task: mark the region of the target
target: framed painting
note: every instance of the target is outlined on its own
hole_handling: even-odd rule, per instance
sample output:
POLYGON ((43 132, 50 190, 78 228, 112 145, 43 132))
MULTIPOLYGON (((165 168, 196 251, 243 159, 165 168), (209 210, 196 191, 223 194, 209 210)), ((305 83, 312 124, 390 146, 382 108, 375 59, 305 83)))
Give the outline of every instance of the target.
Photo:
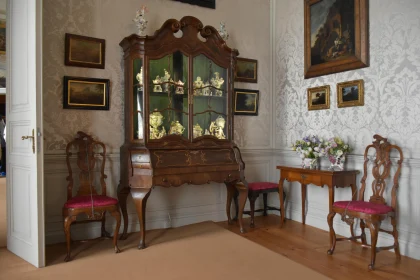
POLYGON ((186 3, 193 5, 195 5, 203 7, 215 9, 216 7, 216 0, 172 0, 174 1, 186 3))
POLYGON ((304 16, 305 20, 304 25, 304 79, 340 72, 357 69, 369 66, 368 41, 368 0, 304 0, 304 16))
POLYGON ((105 69, 105 40, 101 39, 78 35, 66 33, 65 36, 65 65, 83 67, 105 69))
POLYGON ((64 76, 63 95, 63 109, 79 109, 102 110, 109 110, 109 91, 110 79, 104 79, 90 78, 76 77, 64 76))
POLYGON ((353 80, 355 81, 350 81, 337 84, 337 100, 339 108, 345 107, 362 106, 364 105, 364 80, 353 80))
POLYGON ((312 88, 308 88, 307 92, 308 98, 308 110, 314 110, 329 109, 330 107, 330 88, 329 84, 324 86, 316 87, 312 88))
POLYGON ((257 83, 258 79, 257 80, 258 74, 258 64, 257 60, 244 58, 237 58, 235 72, 235 81, 243 82, 256 83, 257 83))
POLYGON ((259 90, 238 89, 234 89, 234 114, 237 115, 251 115, 255 116, 258 115, 259 90))

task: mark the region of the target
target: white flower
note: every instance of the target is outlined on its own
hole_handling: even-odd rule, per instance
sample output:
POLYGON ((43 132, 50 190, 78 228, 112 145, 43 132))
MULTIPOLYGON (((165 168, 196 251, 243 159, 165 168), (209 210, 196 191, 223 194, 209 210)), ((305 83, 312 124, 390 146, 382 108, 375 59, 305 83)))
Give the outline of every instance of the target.
POLYGON ((319 152, 320 148, 319 150, 319 147, 315 147, 314 150, 317 152, 319 152))
POLYGON ((346 149, 348 148, 348 145, 344 145, 343 148, 346 149))
POLYGON ((301 155, 300 153, 300 158, 304 159, 305 157, 306 156, 302 153, 301 155))
POLYGON ((309 145, 312 143, 308 141, 307 140, 306 144, 309 145))
POLYGON ((311 146, 310 148, 309 146, 308 151, 311 152, 312 150, 311 146))
POLYGON ((341 156, 343 153, 343 151, 341 150, 339 150, 336 152, 337 156, 341 156))

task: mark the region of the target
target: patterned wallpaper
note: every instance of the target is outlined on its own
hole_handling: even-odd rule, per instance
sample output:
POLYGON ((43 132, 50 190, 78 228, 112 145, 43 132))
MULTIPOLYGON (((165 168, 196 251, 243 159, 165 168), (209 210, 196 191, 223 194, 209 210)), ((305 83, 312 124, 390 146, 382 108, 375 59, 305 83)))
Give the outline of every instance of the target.
POLYGON ((118 153, 123 141, 123 87, 124 83, 122 51, 119 42, 125 37, 137 31, 132 21, 138 8, 145 4, 149 10, 146 16, 149 22, 146 32, 151 35, 169 18, 181 19, 185 15, 193 15, 200 19, 204 25, 212 25, 218 29, 220 21, 225 21, 227 30, 230 34, 228 45, 239 50, 241 57, 257 59, 259 63, 258 84, 234 84, 239 88, 260 89, 259 117, 236 116, 234 137, 239 146, 249 148, 270 148, 270 122, 272 117, 269 91, 270 85, 269 77, 270 71, 270 21, 269 16, 270 0, 218 0, 216 10, 191 5, 167 0, 126 0, 122 1, 108 0, 44 0, 44 29, 43 86, 45 150, 46 154, 58 154, 62 153, 66 143, 80 130, 93 134, 106 144, 110 153, 118 153), (87 77, 106 78, 111 80, 110 111, 62 110, 63 80, 64 75, 87 77), (65 32, 106 39, 106 65, 104 70, 64 66, 64 40, 65 32), (268 137, 259 137, 264 134, 268 137))
POLYGON ((303 1, 284 0, 276 2, 275 35, 275 107, 276 149, 289 149, 292 142, 308 133, 316 133, 322 136, 340 135, 348 140, 355 149, 353 153, 363 154, 365 146, 372 141, 372 135, 378 133, 403 147, 405 158, 420 158, 420 15, 420 1, 414 0, 370 0, 369 26, 370 40, 370 67, 362 69, 318 77, 305 80, 303 76, 304 68, 304 18, 303 1), (365 88, 365 105, 361 107, 337 108, 336 83, 364 78, 365 88), (331 89, 330 110, 307 111, 306 88, 330 84, 331 89))

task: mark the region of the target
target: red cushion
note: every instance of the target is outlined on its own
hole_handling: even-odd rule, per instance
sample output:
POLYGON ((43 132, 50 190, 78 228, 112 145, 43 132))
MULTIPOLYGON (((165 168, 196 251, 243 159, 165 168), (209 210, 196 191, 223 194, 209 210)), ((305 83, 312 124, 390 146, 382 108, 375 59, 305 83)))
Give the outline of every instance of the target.
POLYGON ((274 188, 278 188, 278 184, 269 182, 252 182, 254 183, 249 183, 248 186, 249 190, 254 190, 252 191, 261 190, 270 189, 274 188))
MULTIPOLYGON (((92 206, 92 202, 91 197, 90 195, 86 196, 81 196, 75 197, 67 201, 64 205, 65 208, 83 208, 90 207, 92 206)), ((94 195, 92 196, 93 200, 93 206, 108 206, 118 204, 118 200, 114 198, 103 195, 94 195)))
POLYGON ((393 208, 387 205, 383 204, 377 204, 369 202, 363 201, 338 201, 334 203, 335 208, 336 207, 345 209, 347 207, 348 210, 360 212, 368 214, 384 214, 395 211, 393 209, 393 208))

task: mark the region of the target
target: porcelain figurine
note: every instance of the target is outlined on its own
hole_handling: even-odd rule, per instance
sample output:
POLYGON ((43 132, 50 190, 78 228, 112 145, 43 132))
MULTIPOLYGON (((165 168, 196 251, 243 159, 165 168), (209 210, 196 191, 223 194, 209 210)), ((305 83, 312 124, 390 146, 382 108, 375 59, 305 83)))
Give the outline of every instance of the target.
MULTIPOLYGON (((218 72, 216 72, 214 73, 215 77, 211 79, 211 85, 217 89, 220 89, 224 82, 224 80, 220 75, 218 72)), ((215 93, 216 96, 222 96, 223 94, 224 93, 220 90, 216 90, 215 93)))
POLYGON ((158 128, 162 125, 163 121, 163 115, 155 109, 155 110, 152 114, 151 113, 149 118, 150 132, 150 139, 159 139, 166 135, 166 131, 164 127, 161 128, 163 129, 158 128))
POLYGON ((229 33, 227 31, 225 27, 225 22, 221 21, 223 22, 220 22, 220 27, 218 31, 220 35, 224 41, 227 41, 229 37, 229 33))
POLYGON ((202 95, 202 89, 204 86, 204 84, 200 76, 197 76, 196 81, 194 81, 194 95, 202 95))
POLYGON ((177 84, 175 94, 184 94, 184 83, 180 80, 175 84, 177 84))
POLYGON ((205 129, 204 135, 211 135, 208 129, 205 129))
POLYGON ((136 76, 136 78, 139 84, 138 90, 141 91, 143 90, 143 67, 141 67, 140 71, 136 76))
POLYGON ((169 88, 170 82, 174 82, 173 81, 170 76, 170 74, 165 68, 164 71, 164 76, 162 78, 162 83, 165 83, 163 84, 164 92, 168 92, 169 88))
POLYGON ((169 132, 169 134, 183 135, 181 134, 183 133, 185 129, 179 122, 180 121, 172 121, 169 132))
POLYGON ((193 131, 193 138, 195 138, 199 137, 203 135, 203 130, 198 123, 195 126, 194 124, 193 131))
POLYGON ((202 90, 202 95, 207 96, 213 95, 211 93, 210 85, 209 82, 207 82, 204 84, 204 88, 202 90))
POLYGON ((156 92, 162 92, 162 88, 160 84, 162 83, 162 81, 159 75, 157 75, 155 80, 153 80, 154 87, 153 91, 156 92))
POLYGON ((135 22, 138 28, 138 35, 141 36, 145 36, 145 30, 147 26, 148 22, 145 18, 145 13, 148 11, 146 6, 142 5, 140 9, 136 11, 136 16, 133 20, 133 22, 135 22))
POLYGON ((223 130, 224 130, 225 125, 226 121, 225 120, 222 116, 218 116, 216 120, 212 122, 211 123, 209 128, 210 132, 210 134, 214 136, 219 139, 226 139, 226 137, 223 130))

